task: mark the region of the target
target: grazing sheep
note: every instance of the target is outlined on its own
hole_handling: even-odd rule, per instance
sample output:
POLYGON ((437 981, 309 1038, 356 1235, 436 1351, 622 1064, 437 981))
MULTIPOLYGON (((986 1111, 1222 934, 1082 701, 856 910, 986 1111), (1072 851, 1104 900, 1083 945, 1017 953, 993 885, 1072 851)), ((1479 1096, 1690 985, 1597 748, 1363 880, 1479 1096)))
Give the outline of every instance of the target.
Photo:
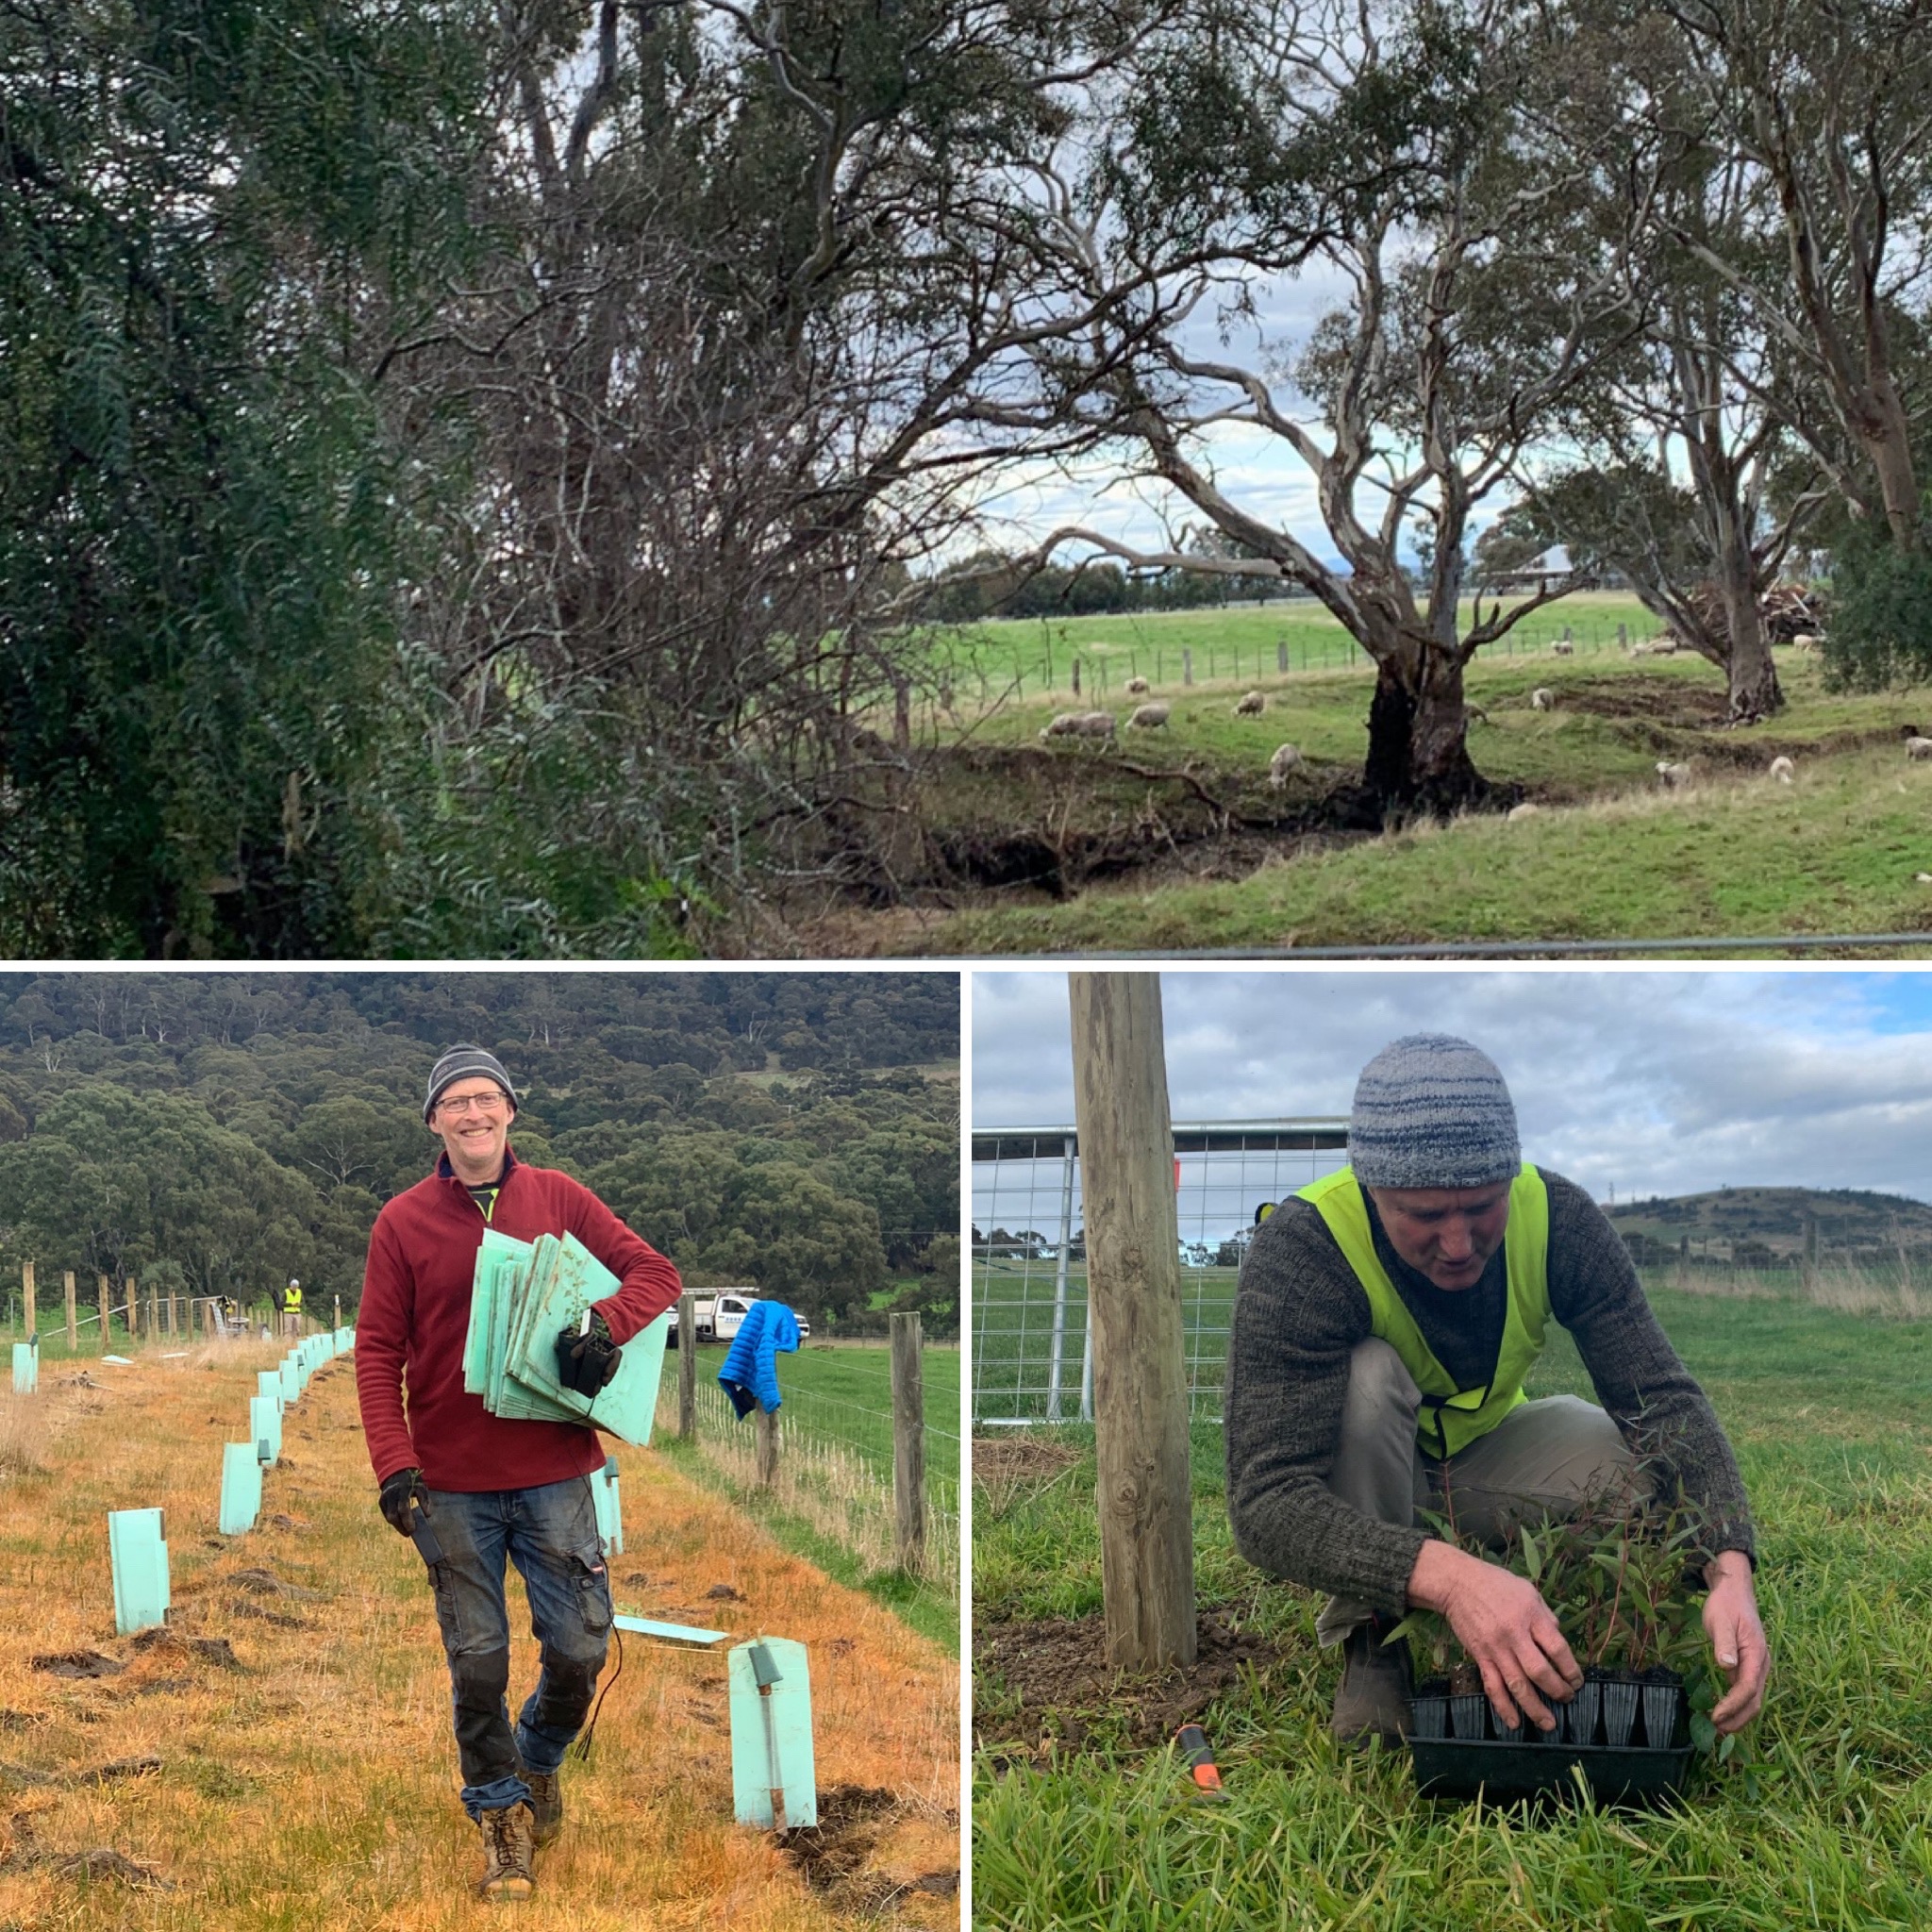
POLYGON ((1140 705, 1125 721, 1128 728, 1148 728, 1163 727, 1168 724, 1171 713, 1171 705, 1165 701, 1140 705))
POLYGON ((1569 656, 1574 655, 1574 646, 1573 641, 1558 640, 1552 642, 1551 646, 1552 654, 1559 656, 1569 656))
POLYGON ((1794 635, 1791 641, 1794 650, 1809 652, 1818 650, 1820 641, 1816 635, 1808 632, 1801 632, 1794 635))
POLYGON ((1465 704, 1465 715, 1469 723, 1490 723, 1489 715, 1483 707, 1474 704, 1465 704))
POLYGON ((1269 787, 1277 791, 1286 789, 1288 772, 1300 767, 1303 761, 1298 747, 1290 741, 1277 746, 1271 758, 1268 779, 1269 787))
POLYGON ((1655 767, 1661 783, 1668 789, 1681 787, 1689 784, 1694 775, 1692 768, 1689 763, 1657 760, 1655 767))
POLYGON ((1516 821, 1539 814, 1541 808, 1535 802, 1525 801, 1511 808, 1506 814, 1506 821, 1516 821))
POLYGON ((1058 714, 1038 733, 1041 742, 1046 742, 1052 738, 1083 735, 1085 713, 1065 712, 1058 714))
POLYGON ((1932 873, 1921 871, 1915 874, 1915 881, 1921 883, 1932 883, 1932 873))
POLYGON ((1932 758, 1932 739, 1921 736, 1910 736, 1904 741, 1908 759, 1921 760, 1932 758))
POLYGON ((1143 677, 1136 675, 1131 677, 1125 682, 1124 689, 1125 693, 1131 695, 1146 695, 1152 691, 1148 680, 1143 677))
POLYGON ((1556 701, 1555 694, 1550 689, 1539 687, 1531 692, 1531 705, 1533 709, 1540 712, 1555 709, 1556 701))
POLYGON ((1234 708, 1234 715, 1259 715, 1264 711, 1266 700, 1263 693, 1258 691, 1250 691, 1240 699, 1234 708))
POLYGON ((1110 711, 1091 711, 1081 715, 1079 730, 1082 735, 1105 740, 1114 738, 1116 731, 1116 720, 1110 711))
POLYGON ((1788 756, 1781 755, 1771 760, 1768 771, 1771 777, 1788 785, 1793 783, 1795 768, 1793 760, 1788 756))

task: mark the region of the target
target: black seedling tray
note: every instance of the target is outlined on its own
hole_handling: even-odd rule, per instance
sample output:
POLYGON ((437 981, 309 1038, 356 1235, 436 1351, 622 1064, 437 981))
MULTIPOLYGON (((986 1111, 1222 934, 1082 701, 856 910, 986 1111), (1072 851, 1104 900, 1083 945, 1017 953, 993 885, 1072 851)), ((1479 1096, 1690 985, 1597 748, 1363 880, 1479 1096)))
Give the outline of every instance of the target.
POLYGON ((1575 1792, 1575 1768, 1580 1766, 1598 1803, 1652 1803, 1679 1790, 1693 1754, 1689 1739, 1688 1700, 1681 1685, 1624 1686, 1641 1691, 1633 1716, 1604 1709, 1611 1683, 1592 1680, 1567 1705, 1555 1706, 1559 1725, 1550 1734, 1526 1725, 1516 1735, 1500 1734, 1486 1697, 1481 1699, 1480 1735, 1465 1700, 1438 1696, 1416 1696, 1409 1741, 1419 1793, 1434 1798, 1467 1799, 1482 1794, 1491 1799, 1575 1792), (1629 1740, 1613 1744, 1607 1740, 1617 1730, 1629 1740), (1651 1743, 1652 1731, 1668 1740, 1661 1744, 1651 1743))

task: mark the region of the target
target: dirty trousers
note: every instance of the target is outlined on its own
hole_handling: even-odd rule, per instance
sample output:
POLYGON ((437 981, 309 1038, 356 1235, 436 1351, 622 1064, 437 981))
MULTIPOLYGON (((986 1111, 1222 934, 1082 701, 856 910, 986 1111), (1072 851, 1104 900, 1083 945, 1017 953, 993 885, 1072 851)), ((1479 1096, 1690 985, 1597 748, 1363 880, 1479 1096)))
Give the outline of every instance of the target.
MULTIPOLYGON (((1603 1409, 1575 1396, 1560 1395, 1521 1404, 1493 1429, 1445 1462, 1423 1457, 1416 1436, 1421 1391, 1392 1345, 1374 1337, 1353 1348, 1341 1431, 1325 1487, 1339 1498, 1371 1519, 1411 1526, 1422 1509, 1443 1512, 1445 1488, 1458 1527, 1499 1548, 1511 1524, 1567 1517, 1587 1498, 1600 1498, 1627 1512, 1637 1506, 1638 1481, 1635 1458, 1615 1424, 1603 1409)), ((1340 1643, 1373 1613, 1368 1600, 1337 1595, 1317 1615, 1317 1640, 1324 1645, 1340 1643)))
POLYGON ((577 1477, 534 1488, 477 1492, 427 1491, 427 1514, 443 1558, 430 1570, 438 1617, 452 1680, 454 1721, 463 1783, 461 1800, 470 1816, 515 1805, 529 1796, 522 1771, 555 1774, 585 1719, 606 1657, 613 1607, 590 1478, 577 1477), (540 1676, 512 1730, 506 1702, 509 1665, 509 1626, 505 1594, 506 1558, 524 1577, 541 1661, 540 1676))

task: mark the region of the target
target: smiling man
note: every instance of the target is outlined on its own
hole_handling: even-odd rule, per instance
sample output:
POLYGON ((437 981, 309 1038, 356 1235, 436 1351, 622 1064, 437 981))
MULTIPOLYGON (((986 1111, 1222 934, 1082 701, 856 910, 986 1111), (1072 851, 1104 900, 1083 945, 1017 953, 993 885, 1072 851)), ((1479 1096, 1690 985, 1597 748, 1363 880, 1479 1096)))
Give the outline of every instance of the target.
POLYGON ((678 1300, 677 1271, 571 1176, 518 1162, 508 1141, 517 1104, 508 1074, 491 1053, 458 1044, 435 1063, 422 1115, 442 1146, 435 1173, 385 1205, 372 1233, 354 1354, 361 1417, 385 1518, 400 1534, 414 1536, 429 1569, 451 1679, 464 1807, 485 1839, 484 1897, 522 1898, 533 1890, 532 1854, 561 1828, 560 1765, 590 1707, 611 1629, 612 1603, 590 1477, 606 1460, 596 1430, 584 1425, 496 1418, 463 1385, 462 1362, 475 1258, 486 1225, 523 1241, 571 1232, 620 1280, 619 1291, 593 1306, 590 1330, 558 1337, 559 1378, 590 1394, 610 1376, 622 1344, 678 1300), (504 1591, 506 1558, 525 1576, 541 1673, 513 1729, 507 1712, 509 1629, 504 1591))
POLYGON ((1501 1073, 1479 1048, 1448 1035, 1414 1034, 1391 1042, 1360 1074, 1350 1121, 1350 1166, 1309 1186, 1261 1223, 1241 1270, 1230 1341, 1225 1432, 1229 1513, 1241 1552, 1268 1574, 1334 1592, 1316 1622, 1320 1641, 1345 1648, 1331 1725, 1339 1739, 1401 1738, 1408 1728, 1410 1689, 1407 1647, 1380 1641, 1409 1607, 1440 1610, 1476 1664, 1500 1722, 1554 1725, 1548 1700, 1567 1698, 1583 1679, 1553 1615, 1530 1581, 1434 1537, 1418 1519, 1451 1499, 1456 1524, 1499 1548, 1510 1524, 1572 1513, 1587 1499, 1641 1508, 1640 1452, 1648 1479, 1680 1491, 1706 1519, 1704 1623, 1728 1688, 1711 1715, 1720 1733, 1740 1729, 1759 1710, 1770 1657, 1754 1594, 1754 1536, 1737 1463, 1712 1408, 1654 1319, 1622 1240, 1581 1188, 1521 1159, 1514 1109, 1501 1073), (1573 1335, 1602 1407, 1567 1395, 1528 1402, 1522 1388, 1552 1318, 1573 1335))

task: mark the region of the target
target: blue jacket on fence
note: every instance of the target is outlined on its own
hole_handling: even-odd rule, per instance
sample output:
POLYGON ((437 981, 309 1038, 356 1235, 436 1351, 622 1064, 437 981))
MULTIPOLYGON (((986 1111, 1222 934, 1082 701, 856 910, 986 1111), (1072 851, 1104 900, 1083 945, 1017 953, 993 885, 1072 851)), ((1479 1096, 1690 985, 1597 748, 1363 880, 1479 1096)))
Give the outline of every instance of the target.
POLYGON ((797 1351, 800 1338, 796 1317, 787 1306, 774 1301, 753 1301, 735 1338, 718 1377, 741 1420, 756 1406, 769 1414, 776 1411, 781 1403, 775 1366, 775 1353, 797 1351))

